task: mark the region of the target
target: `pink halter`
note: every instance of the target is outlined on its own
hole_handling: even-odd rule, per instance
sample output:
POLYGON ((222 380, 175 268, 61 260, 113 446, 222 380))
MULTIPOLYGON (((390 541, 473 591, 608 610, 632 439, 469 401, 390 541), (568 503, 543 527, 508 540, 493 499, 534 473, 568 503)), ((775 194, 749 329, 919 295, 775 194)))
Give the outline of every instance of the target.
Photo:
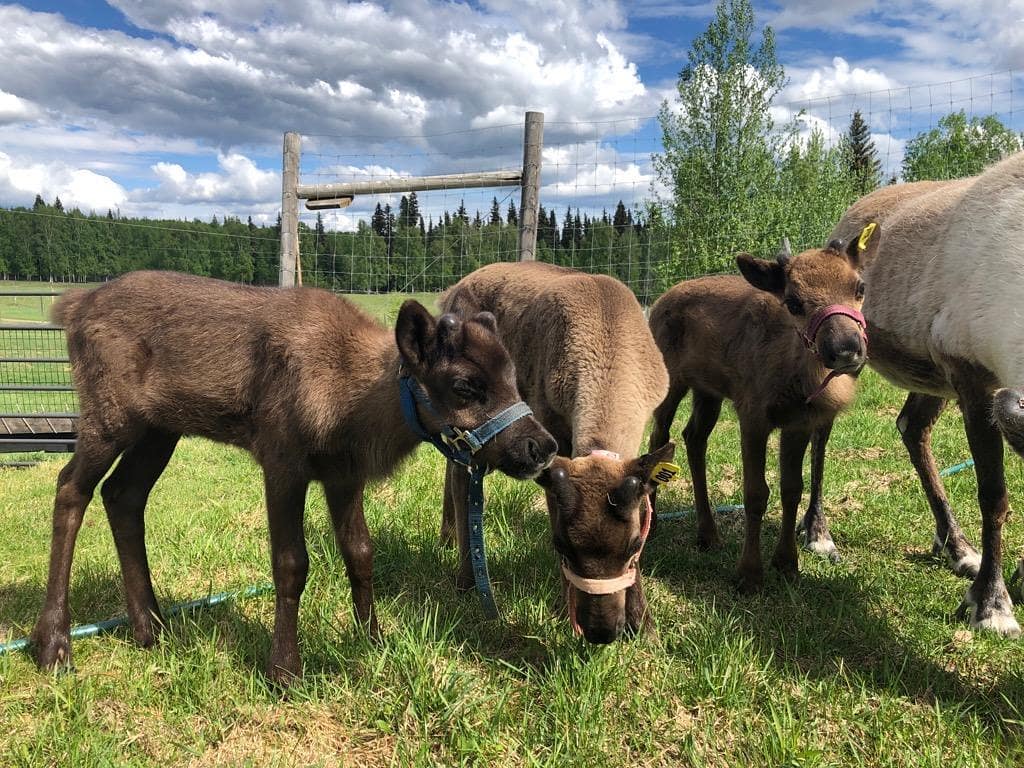
MULTIPOLYGON (((821 326, 825 320, 835 315, 841 315, 853 319, 858 325, 866 348, 868 341, 866 330, 866 321, 862 313, 857 309, 843 305, 835 304, 820 309, 809 319, 805 332, 797 331, 806 348, 814 353, 821 360, 820 354, 817 347, 816 338, 821 326)), ((805 405, 809 403, 824 391, 833 378, 842 374, 838 371, 831 369, 820 386, 806 398, 805 405)))

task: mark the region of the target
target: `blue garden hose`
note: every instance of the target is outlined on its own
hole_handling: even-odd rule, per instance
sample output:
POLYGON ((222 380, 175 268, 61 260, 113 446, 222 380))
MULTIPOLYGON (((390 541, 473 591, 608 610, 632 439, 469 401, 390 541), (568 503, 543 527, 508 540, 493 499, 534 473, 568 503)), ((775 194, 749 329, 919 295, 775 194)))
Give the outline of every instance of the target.
MULTIPOLYGON (((273 591, 273 584, 263 584, 248 587, 238 591, 230 591, 211 594, 205 597, 175 604, 167 610, 166 615, 169 617, 197 609, 218 604, 232 599, 239 600, 273 591)), ((74 639, 93 636, 130 623, 129 616, 119 616, 99 622, 73 627, 70 632, 70 637, 74 639)), ((0 655, 26 648, 30 641, 27 636, 0 645, 0 655)))

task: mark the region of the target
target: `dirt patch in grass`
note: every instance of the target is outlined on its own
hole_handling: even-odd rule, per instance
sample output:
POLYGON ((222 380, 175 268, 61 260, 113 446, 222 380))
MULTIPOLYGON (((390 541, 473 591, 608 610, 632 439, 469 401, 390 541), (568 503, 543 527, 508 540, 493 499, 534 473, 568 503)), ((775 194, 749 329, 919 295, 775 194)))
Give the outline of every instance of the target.
POLYGON ((394 762, 395 740, 393 736, 370 732, 356 733, 341 723, 328 708, 303 705, 301 710, 289 707, 276 707, 264 713, 253 712, 244 716, 224 734, 223 738, 189 763, 190 768, 211 768, 249 764, 263 766, 357 766, 361 768, 389 765, 394 762))

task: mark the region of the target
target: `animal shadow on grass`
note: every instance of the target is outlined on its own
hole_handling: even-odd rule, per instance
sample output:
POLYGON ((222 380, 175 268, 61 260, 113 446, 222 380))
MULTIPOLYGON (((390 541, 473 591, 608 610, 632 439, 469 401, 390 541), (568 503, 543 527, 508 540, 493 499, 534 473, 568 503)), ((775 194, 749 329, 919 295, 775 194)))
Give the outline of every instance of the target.
MULTIPOLYGON (((225 642, 237 656, 239 664, 264 664, 269 645, 266 628, 259 622, 248 618, 236 606, 233 600, 184 612, 170 616, 172 606, 205 597, 201 594, 167 593, 157 584, 158 601, 168 623, 157 642, 165 642, 172 636, 175 642, 186 646, 200 640, 229 635, 225 642)), ((71 578, 69 600, 72 628, 118 618, 124 619, 124 623, 101 633, 101 637, 113 636, 133 644, 131 625, 127 619, 122 579, 116 561, 105 567, 98 567, 90 563, 75 567, 71 578)), ((22 580, 0 586, 0 641, 7 642, 29 636, 45 596, 45 584, 40 580, 22 580)), ((72 653, 76 655, 84 638, 72 639, 72 653)), ((27 657, 32 652, 26 647, 19 652, 27 657)))
MULTIPOLYGON (((843 564, 825 566, 826 574, 801 573, 800 581, 789 587, 768 563, 779 531, 778 518, 764 517, 762 553, 765 560, 765 587, 759 595, 744 597, 737 592, 733 579, 742 541, 742 512, 722 524, 724 547, 719 552, 701 553, 694 548, 695 522, 692 517, 663 525, 645 552, 644 570, 688 602, 709 607, 706 615, 726 628, 738 614, 738 624, 753 641, 756 651, 787 674, 825 679, 835 678, 840 664, 845 675, 879 691, 897 692, 913 700, 928 703, 936 700, 953 706, 946 712, 968 709, 989 726, 999 729, 1017 744, 1024 740, 1019 711, 1010 703, 1024 701, 1024 680, 1005 672, 994 687, 989 679, 972 682, 965 672, 957 671, 960 657, 951 657, 950 669, 923 655, 906 643, 893 628, 900 615, 885 613, 863 575, 843 564)), ((801 560, 805 568, 809 555, 801 552, 801 560)))
MULTIPOLYGON (((543 669, 554 659, 553 650, 540 636, 548 631, 529 622, 520 605, 525 591, 530 601, 543 603, 541 618, 546 625, 554 620, 571 640, 571 630, 563 617, 557 572, 546 514, 511 502, 506 510, 495 510, 490 497, 485 521, 489 570, 499 618, 491 622, 484 617, 475 588, 463 594, 455 589, 456 550, 441 546, 434 525, 421 532, 396 521, 369 522, 375 549, 374 585, 378 611, 391 601, 400 615, 391 621, 382 616, 382 630, 386 638, 393 631, 423 622, 424 615, 435 614, 440 632, 449 631, 454 641, 481 657, 543 669)), ((328 530, 309 536, 310 557, 341 563, 341 556, 328 530)), ((338 661, 309 649, 303 653, 307 671, 330 673, 338 661)), ((343 632, 356 632, 346 589, 345 604, 334 607, 339 618, 345 612, 343 632)), ((436 525, 441 523, 439 506, 436 525)))

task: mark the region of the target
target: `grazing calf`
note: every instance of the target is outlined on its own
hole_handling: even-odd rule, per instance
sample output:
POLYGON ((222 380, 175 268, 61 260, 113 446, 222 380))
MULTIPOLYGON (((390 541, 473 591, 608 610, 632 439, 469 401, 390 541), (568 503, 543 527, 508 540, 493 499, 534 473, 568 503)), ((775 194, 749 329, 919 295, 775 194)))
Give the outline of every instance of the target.
MULTIPOLYGON (((723 399, 733 401, 741 430, 746 536, 739 567, 740 588, 747 593, 761 587, 763 572, 760 550, 760 528, 770 492, 765 482, 765 454, 769 433, 780 427, 780 473, 783 520, 772 564, 787 577, 798 575, 795 523, 803 487, 802 460, 813 432, 823 444, 836 414, 851 402, 855 392, 854 379, 836 373, 857 374, 866 360, 866 342, 858 311, 865 287, 858 273, 861 255, 856 238, 847 249, 840 242, 791 257, 784 253, 773 263, 742 254, 736 258, 743 276, 710 276, 680 283, 661 296, 650 311, 650 326, 671 375, 668 396, 656 410, 651 448, 665 444, 678 405, 689 390, 693 391, 692 414, 683 432, 693 484, 698 521, 698 546, 708 548, 721 542, 707 495, 706 462, 707 439, 718 419, 723 399)), ((866 248, 877 246, 877 233, 866 248)))
MULTIPOLYGON (((515 362, 519 390, 538 418, 557 440, 560 457, 537 479, 546 492, 554 545, 563 562, 563 584, 572 623, 591 643, 611 643, 625 629, 635 631, 650 624, 636 562, 653 516, 646 499, 653 487, 650 477, 656 465, 671 458, 673 446, 637 458, 647 420, 667 390, 668 376, 637 301, 629 289, 616 279, 537 262, 492 264, 475 271, 454 286, 441 303, 449 311, 487 311, 496 316, 499 334, 515 362)), ((461 560, 458 582, 464 589, 472 584, 466 525, 466 472, 449 463, 442 539, 450 541, 454 524, 461 560)))
MULTIPOLYGON (((403 422, 399 392, 399 369, 415 378, 432 399, 438 417, 454 427, 470 430, 518 399, 513 364, 497 336, 492 315, 433 317, 414 300, 403 303, 393 335, 350 303, 323 290, 255 288, 174 273, 142 272, 129 274, 92 291, 67 293, 54 307, 53 319, 66 327, 72 370, 81 403, 75 454, 59 475, 54 511, 53 536, 45 603, 32 635, 37 661, 43 668, 70 663, 68 583, 75 538, 96 485, 119 456, 121 461, 102 487, 102 497, 119 555, 134 638, 144 647, 153 643, 162 620, 153 591, 144 541, 144 510, 148 496, 182 435, 198 435, 248 449, 263 469, 276 600, 274 633, 266 674, 282 685, 301 673, 296 624, 299 601, 309 569, 302 525, 306 492, 311 480, 322 481, 334 529, 350 580, 356 618, 374 637, 379 634, 372 589, 373 548, 363 516, 363 487, 367 480, 388 475, 420 440, 403 422), (478 388, 471 399, 458 394, 468 379, 478 388)), ((552 437, 531 417, 513 424, 479 452, 480 459, 517 478, 532 478, 549 462, 555 447, 552 437)), ((431 433, 444 428, 429 414, 422 414, 431 433)))
POLYGON ((862 226, 865 216, 883 210, 886 232, 876 254, 865 261, 864 275, 868 288, 864 309, 872 342, 870 365, 893 383, 911 392, 896 422, 936 519, 935 550, 946 552, 955 570, 975 577, 961 605, 962 614, 970 610, 970 625, 1014 637, 1021 634, 1002 575, 1001 529, 1009 510, 1004 477, 1003 437, 1020 456, 1024 453, 1024 312, 1024 152, 1003 160, 978 176, 954 181, 918 183, 885 188, 858 201, 845 214, 832 233, 842 237, 862 226), (982 554, 979 561, 952 514, 930 448, 930 431, 948 399, 958 399, 978 479, 978 497, 982 515, 982 554))

